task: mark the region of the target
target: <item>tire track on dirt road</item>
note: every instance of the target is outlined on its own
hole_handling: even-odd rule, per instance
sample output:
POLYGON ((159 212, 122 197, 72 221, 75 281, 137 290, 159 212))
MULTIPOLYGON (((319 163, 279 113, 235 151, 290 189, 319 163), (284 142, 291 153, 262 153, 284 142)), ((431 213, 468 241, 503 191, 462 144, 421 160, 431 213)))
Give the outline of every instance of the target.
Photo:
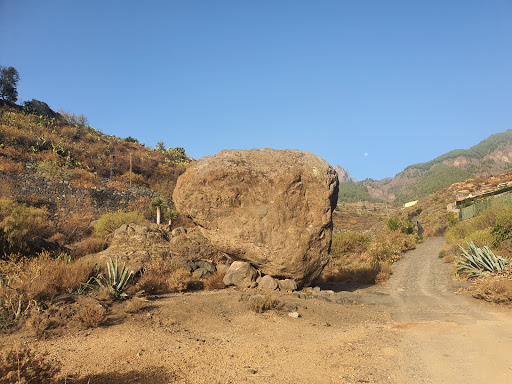
POLYGON ((389 310, 394 323, 394 327, 402 331, 400 368, 398 375, 400 383, 491 383, 496 384, 512 383, 512 312, 507 308, 503 308, 479 302, 475 299, 455 294, 457 287, 453 282, 450 275, 450 266, 437 257, 444 243, 444 238, 429 238, 414 250, 407 253, 396 265, 393 273, 386 287, 391 299, 389 310))

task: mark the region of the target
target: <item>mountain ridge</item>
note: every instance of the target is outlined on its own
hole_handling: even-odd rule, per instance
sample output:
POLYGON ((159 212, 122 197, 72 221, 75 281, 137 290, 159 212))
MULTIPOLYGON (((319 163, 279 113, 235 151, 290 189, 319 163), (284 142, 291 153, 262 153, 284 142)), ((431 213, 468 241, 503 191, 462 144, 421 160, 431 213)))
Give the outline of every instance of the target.
MULTIPOLYGON (((367 179, 357 182, 359 191, 365 190, 370 197, 388 202, 399 203, 417 199, 438 191, 454 183, 462 181, 472 177, 486 176, 507 171, 512 168, 512 128, 503 132, 494 134, 468 149, 455 149, 424 163, 412 164, 393 177, 380 180, 367 179)), ((340 189, 341 200, 354 198, 349 193, 355 189, 341 182, 340 189), (351 191, 346 191, 347 187, 351 191)))

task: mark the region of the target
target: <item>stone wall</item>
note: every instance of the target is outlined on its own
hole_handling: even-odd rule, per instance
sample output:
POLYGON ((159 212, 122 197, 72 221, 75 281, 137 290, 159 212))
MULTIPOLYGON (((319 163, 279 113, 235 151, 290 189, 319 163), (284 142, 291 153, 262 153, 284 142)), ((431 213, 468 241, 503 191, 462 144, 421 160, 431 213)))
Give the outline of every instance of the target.
POLYGON ((67 215, 77 214, 92 215, 94 219, 106 212, 114 212, 120 210, 130 210, 130 205, 143 198, 150 200, 158 196, 170 201, 170 197, 156 192, 150 189, 118 183, 114 183, 126 190, 120 190, 108 186, 109 179, 98 179, 98 186, 82 187, 77 187, 67 180, 46 177, 33 173, 25 173, 17 174, 0 172, 0 181, 3 185, 4 196, 8 196, 17 202, 40 207, 46 207, 49 211, 51 220, 58 222, 62 214, 67 215))

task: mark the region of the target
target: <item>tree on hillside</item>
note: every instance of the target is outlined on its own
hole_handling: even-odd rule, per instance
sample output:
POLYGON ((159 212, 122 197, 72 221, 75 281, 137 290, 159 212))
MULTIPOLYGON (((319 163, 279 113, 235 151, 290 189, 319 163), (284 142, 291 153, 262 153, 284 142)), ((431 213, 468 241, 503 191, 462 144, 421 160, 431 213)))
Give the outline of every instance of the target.
POLYGON ((0 66, 0 97, 1 99, 10 103, 15 103, 18 97, 17 86, 19 79, 19 73, 15 68, 11 67, 6 67, 0 66))
POLYGON ((158 226, 160 224, 161 220, 161 213, 162 209, 164 209, 168 208, 168 204, 167 204, 166 200, 160 197, 155 197, 151 202, 151 207, 152 209, 156 209, 157 218, 156 218, 158 226))

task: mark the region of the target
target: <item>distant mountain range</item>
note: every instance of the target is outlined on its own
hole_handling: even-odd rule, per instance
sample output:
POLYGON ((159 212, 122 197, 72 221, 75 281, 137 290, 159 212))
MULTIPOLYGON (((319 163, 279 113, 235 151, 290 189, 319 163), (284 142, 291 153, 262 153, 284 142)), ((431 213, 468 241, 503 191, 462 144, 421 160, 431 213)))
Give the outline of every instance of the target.
POLYGON ((366 179, 358 182, 350 178, 348 171, 339 166, 334 167, 340 176, 340 201, 368 201, 377 199, 389 202, 402 203, 428 195, 457 182, 476 176, 483 176, 501 173, 512 169, 512 129, 491 136, 476 145, 466 150, 462 149, 456 149, 427 162, 411 165, 406 168, 394 177, 381 180, 366 179))

